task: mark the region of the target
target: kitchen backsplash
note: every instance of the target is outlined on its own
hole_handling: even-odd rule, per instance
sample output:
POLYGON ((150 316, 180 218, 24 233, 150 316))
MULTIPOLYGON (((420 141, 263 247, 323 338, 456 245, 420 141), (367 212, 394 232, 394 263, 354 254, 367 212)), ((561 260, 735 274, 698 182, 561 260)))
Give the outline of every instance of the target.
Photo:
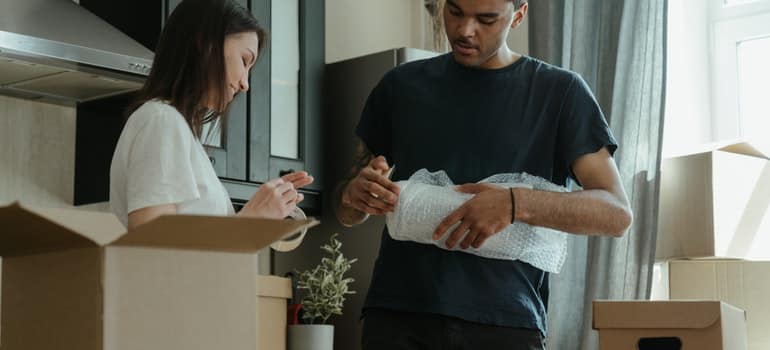
MULTIPOLYGON (((6 204, 15 200, 20 200, 26 204, 50 207, 72 207, 74 175, 76 112, 75 108, 0 96, 0 204, 6 204)), ((98 203, 87 208, 96 210, 108 210, 106 203, 98 203)))

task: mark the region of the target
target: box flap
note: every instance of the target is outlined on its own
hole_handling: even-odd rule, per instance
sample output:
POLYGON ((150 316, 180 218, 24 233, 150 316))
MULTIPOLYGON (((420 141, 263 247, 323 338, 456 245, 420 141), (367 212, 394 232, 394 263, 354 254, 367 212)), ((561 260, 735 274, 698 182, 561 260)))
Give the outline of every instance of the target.
POLYGON ((259 275, 261 276, 257 276, 257 296, 289 299, 293 298, 292 297, 291 279, 282 277, 276 276, 259 275))
POLYGON ((765 159, 769 159, 767 155, 757 149, 751 144, 747 142, 737 142, 719 148, 719 150, 732 153, 747 155, 751 156, 765 159))
POLYGON ((768 155, 754 147, 751 143, 741 139, 732 139, 697 145, 689 148, 689 149, 668 156, 665 158, 674 158, 710 152, 717 151, 722 151, 726 152, 746 155, 766 159, 770 159, 768 155))
POLYGON ((4 227, 0 234, 0 256, 21 255, 47 251, 52 251, 76 248, 96 247, 117 237, 125 230, 119 221, 111 214, 69 209, 40 208, 20 205, 17 201, 7 206, 0 207, 0 227, 4 227))
POLYGON ((720 319, 721 302, 717 301, 618 301, 598 300, 593 302, 593 329, 648 329, 652 328, 673 329, 699 329, 709 327, 720 319))
POLYGON ((689 257, 684 257, 672 259, 668 260, 671 262, 682 261, 745 261, 745 259, 729 257, 711 256, 693 256, 689 257))
POLYGON ((110 245, 129 246, 134 246, 232 252, 256 252, 273 242, 307 228, 317 225, 318 221, 313 219, 303 220, 279 220, 218 216, 176 215, 166 215, 153 220, 130 231, 115 241, 110 245))

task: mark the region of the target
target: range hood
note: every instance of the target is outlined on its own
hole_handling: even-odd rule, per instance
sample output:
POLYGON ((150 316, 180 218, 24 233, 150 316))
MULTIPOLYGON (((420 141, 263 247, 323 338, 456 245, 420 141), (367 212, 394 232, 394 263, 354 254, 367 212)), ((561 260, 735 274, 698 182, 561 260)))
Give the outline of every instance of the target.
POLYGON ((152 62, 153 52, 71 0, 0 0, 0 94, 65 104, 74 104, 138 90, 149 73, 152 62))

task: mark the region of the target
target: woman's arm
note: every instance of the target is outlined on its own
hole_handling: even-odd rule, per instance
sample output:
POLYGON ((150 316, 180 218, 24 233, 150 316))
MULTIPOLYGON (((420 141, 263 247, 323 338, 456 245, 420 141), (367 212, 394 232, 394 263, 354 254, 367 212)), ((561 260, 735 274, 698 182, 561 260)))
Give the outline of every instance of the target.
MULTIPOLYGON (((262 185, 252 198, 236 216, 261 217, 279 219, 287 217, 298 203, 305 198, 295 190, 312 183, 314 179, 307 172, 302 171, 282 176, 262 185)), ((179 213, 177 204, 163 204, 134 210, 128 214, 128 230, 133 229, 162 215, 171 215, 179 213)))
POLYGON ((165 205, 160 205, 143 208, 133 211, 128 214, 128 229, 130 230, 135 228, 138 226, 148 222, 162 215, 172 215, 177 213, 177 204, 163 204, 165 205))

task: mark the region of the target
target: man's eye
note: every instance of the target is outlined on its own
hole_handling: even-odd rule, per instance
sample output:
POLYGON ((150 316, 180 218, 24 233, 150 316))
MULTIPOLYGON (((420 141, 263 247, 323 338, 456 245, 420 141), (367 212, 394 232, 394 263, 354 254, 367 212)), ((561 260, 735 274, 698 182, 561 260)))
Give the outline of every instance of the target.
POLYGON ((488 19, 480 19, 479 22, 485 25, 491 25, 495 23, 497 21, 493 19, 492 20, 488 19))

